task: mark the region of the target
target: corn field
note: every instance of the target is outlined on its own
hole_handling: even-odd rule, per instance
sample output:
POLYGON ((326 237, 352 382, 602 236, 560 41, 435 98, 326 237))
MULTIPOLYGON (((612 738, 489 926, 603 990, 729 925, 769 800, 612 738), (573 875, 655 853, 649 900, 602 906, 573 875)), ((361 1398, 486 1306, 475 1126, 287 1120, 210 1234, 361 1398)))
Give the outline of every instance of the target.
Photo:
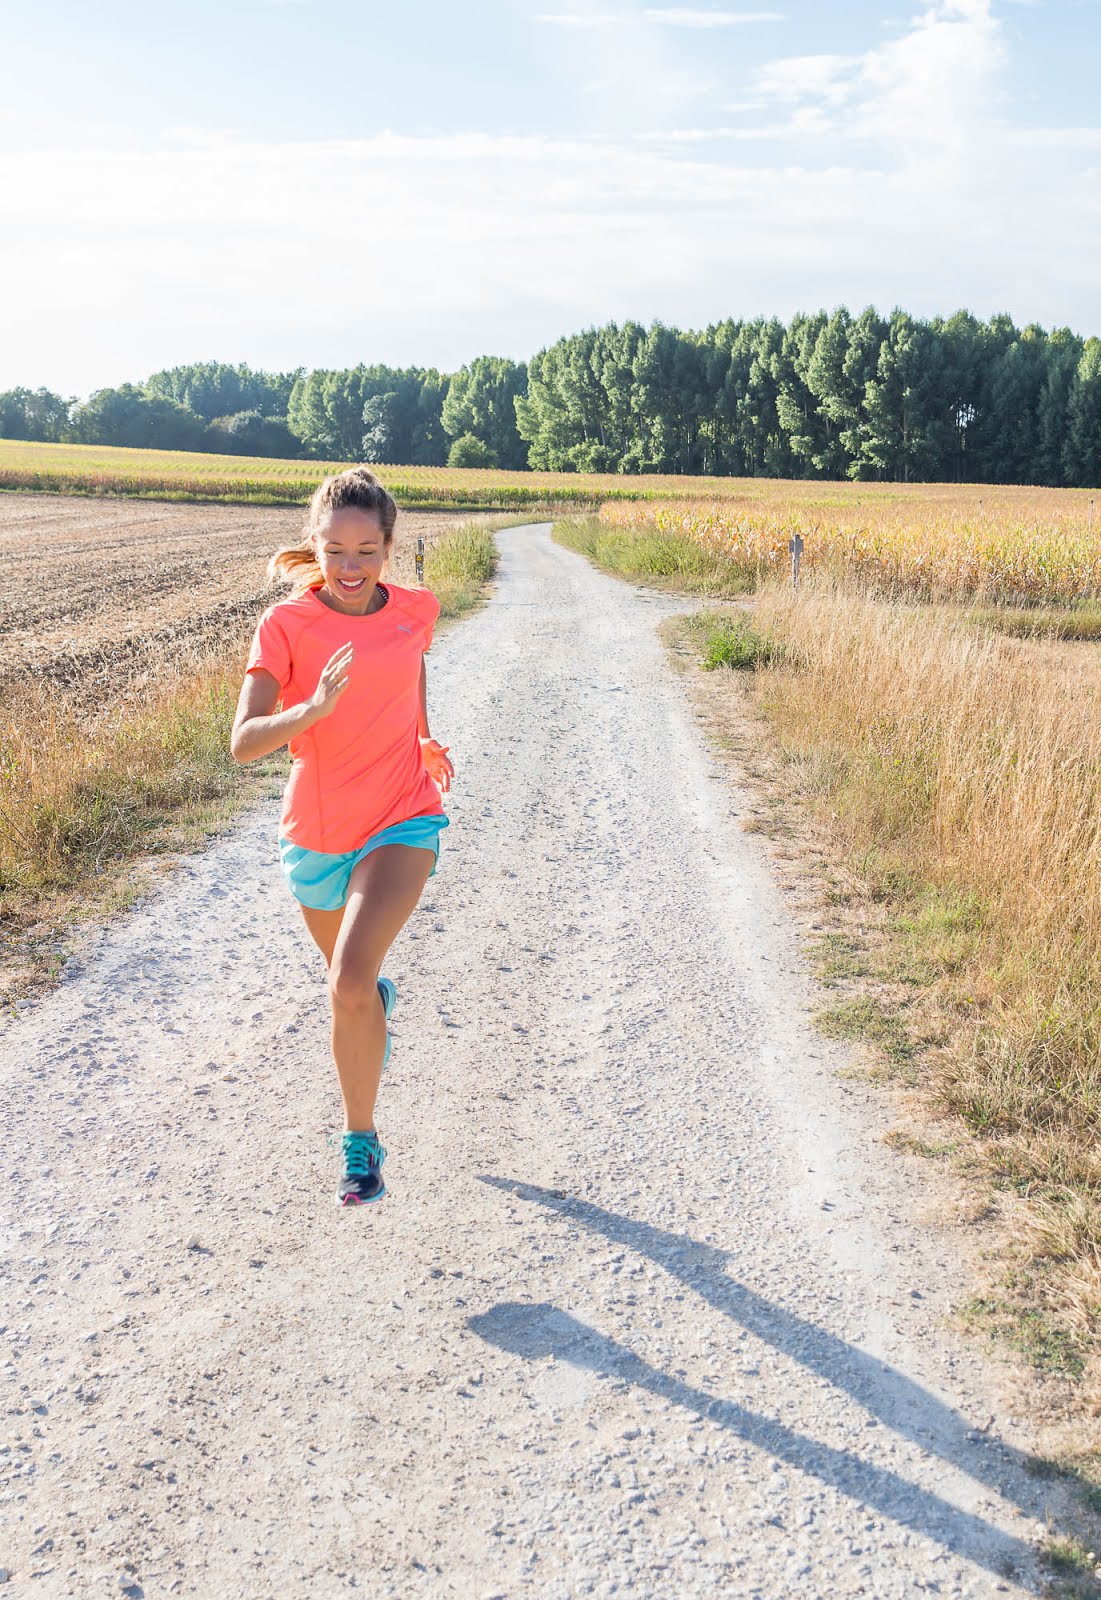
POLYGON ((931 601, 981 601, 1024 605, 1092 599, 1101 596, 1101 524, 1090 492, 930 485, 875 496, 866 485, 848 486, 848 498, 812 499, 812 485, 775 484, 771 502, 761 497, 754 506, 718 499, 688 503, 604 504, 600 523, 612 528, 688 536, 706 551, 727 561, 754 585, 789 568, 789 541, 803 537, 802 570, 856 582, 877 594, 931 601))

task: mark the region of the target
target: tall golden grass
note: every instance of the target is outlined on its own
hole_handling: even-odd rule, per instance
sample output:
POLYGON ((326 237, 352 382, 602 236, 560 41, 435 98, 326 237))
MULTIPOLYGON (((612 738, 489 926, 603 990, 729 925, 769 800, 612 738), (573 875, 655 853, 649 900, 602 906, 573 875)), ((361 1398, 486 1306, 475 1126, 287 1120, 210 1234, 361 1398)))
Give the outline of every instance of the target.
POLYGON ((780 652, 783 664, 759 675, 759 695, 810 796, 843 832, 853 856, 885 881, 899 906, 926 906, 926 955, 941 948, 938 1003, 952 1030, 936 1066, 938 1094, 984 1141, 999 1169, 1046 1202, 1042 1249, 1074 1266, 1061 1280, 1068 1308, 1085 1324, 1101 1313, 1101 664, 1094 646, 1043 646, 981 633, 949 613, 882 602, 821 580, 794 596, 789 588, 767 588, 755 602, 755 625, 780 652))
POLYGON ((0 905, 6 910, 24 893, 69 887, 87 875, 99 875, 112 860, 129 854, 168 814, 212 798, 230 785, 234 766, 223 746, 237 688, 226 655, 237 666, 238 648, 178 661, 142 698, 102 709, 95 717, 40 684, 26 681, 11 689, 0 709, 0 905))

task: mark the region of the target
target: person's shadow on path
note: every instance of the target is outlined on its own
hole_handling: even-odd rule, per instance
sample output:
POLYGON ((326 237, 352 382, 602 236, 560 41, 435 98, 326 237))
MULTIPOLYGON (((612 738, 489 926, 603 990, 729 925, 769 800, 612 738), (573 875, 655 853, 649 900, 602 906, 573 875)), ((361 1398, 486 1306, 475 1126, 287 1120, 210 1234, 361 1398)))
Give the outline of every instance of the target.
MULTIPOLYGON (((655 1262, 722 1314, 842 1390, 905 1439, 934 1454, 1032 1516, 1041 1515, 1035 1483, 1028 1484, 1026 1456, 987 1434, 968 1437, 968 1422, 938 1398, 906 1376, 827 1331, 769 1301, 728 1275, 726 1252, 683 1235, 638 1222, 582 1200, 518 1181, 483 1175, 481 1181, 521 1199, 544 1206, 655 1262)), ((468 1319, 468 1326, 486 1341, 525 1359, 555 1358, 636 1385, 708 1420, 804 1472, 1000 1576, 1032 1572, 1035 1553, 1026 1542, 851 1451, 823 1444, 776 1421, 680 1381, 552 1305, 508 1302, 468 1319)))

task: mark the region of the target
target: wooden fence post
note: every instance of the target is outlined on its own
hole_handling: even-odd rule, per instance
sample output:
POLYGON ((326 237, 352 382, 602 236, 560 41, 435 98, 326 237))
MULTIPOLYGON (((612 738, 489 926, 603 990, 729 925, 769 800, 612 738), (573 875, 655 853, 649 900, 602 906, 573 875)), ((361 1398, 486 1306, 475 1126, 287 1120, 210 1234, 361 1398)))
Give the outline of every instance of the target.
POLYGON ((804 548, 804 541, 801 535, 797 534, 789 540, 788 547, 792 557, 792 569, 793 589, 798 591, 799 583, 801 556, 804 548))

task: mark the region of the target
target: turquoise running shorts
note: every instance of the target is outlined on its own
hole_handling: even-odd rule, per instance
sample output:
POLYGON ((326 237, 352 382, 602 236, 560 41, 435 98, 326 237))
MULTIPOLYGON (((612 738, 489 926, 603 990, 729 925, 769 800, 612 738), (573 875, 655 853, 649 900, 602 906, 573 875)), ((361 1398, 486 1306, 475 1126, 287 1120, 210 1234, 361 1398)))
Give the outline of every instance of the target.
POLYGON ((282 867, 292 892, 299 903, 312 909, 337 910, 345 905, 351 873, 358 862, 379 846, 396 843, 433 850, 436 858, 429 876, 435 875, 439 852, 439 835, 450 819, 442 813, 417 817, 388 827, 373 835, 359 848, 350 852, 333 854, 308 850, 283 837, 279 840, 282 867))

